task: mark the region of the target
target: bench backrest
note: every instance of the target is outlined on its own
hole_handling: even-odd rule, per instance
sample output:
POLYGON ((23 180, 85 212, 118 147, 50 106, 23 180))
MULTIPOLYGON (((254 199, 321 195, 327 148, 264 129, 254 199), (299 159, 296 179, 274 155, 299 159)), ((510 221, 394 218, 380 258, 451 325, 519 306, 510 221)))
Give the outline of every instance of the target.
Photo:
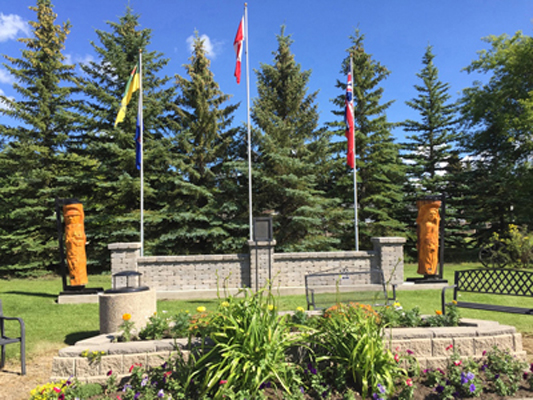
POLYGON ((331 306, 339 302, 347 303, 352 302, 357 302, 367 304, 387 304, 388 296, 382 270, 377 269, 363 270, 352 270, 345 268, 331 270, 310 274, 305 276, 305 285, 308 304, 314 304, 315 308, 323 308, 331 306))
POLYGON ((494 294, 524 296, 533 296, 533 272, 529 271, 504 268, 491 269, 487 268, 480 268, 471 270, 455 271, 455 277, 456 291, 494 294))

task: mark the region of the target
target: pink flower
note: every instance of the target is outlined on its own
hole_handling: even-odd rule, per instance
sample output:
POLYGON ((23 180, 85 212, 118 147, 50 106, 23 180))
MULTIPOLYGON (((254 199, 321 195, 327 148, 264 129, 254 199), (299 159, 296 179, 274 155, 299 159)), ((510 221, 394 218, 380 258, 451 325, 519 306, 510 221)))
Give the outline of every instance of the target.
POLYGON ((487 352, 485 349, 482 353, 482 356, 485 356, 487 352))
POLYGON ((454 360, 454 365, 457 366, 461 365, 462 363, 462 361, 460 360, 456 360, 455 362, 454 360))
POLYGON ((453 344, 450 344, 450 345, 446 347, 446 349, 447 351, 451 349, 453 349, 453 344))
POLYGON ((410 387, 414 386, 413 385, 413 382, 411 378, 408 378, 406 381, 406 385, 410 387))
POLYGON ((113 370, 109 370, 107 374, 107 376, 111 376, 113 372, 111 371, 113 370))
POLYGON ((167 377, 171 375, 172 373, 172 371, 168 371, 164 373, 164 377, 167 377))
POLYGON ((395 354, 394 356, 394 360, 397 362, 401 361, 400 360, 400 358, 399 354, 395 354))
POLYGON ((61 391, 59 388, 55 387, 54 386, 53 391, 57 392, 55 393, 60 393, 61 391))
POLYGON ((223 385, 227 383, 229 381, 225 380, 222 380, 218 383, 221 385, 223 385))
POLYGON ((131 365, 129 369, 130 374, 134 368, 134 365, 131 365))

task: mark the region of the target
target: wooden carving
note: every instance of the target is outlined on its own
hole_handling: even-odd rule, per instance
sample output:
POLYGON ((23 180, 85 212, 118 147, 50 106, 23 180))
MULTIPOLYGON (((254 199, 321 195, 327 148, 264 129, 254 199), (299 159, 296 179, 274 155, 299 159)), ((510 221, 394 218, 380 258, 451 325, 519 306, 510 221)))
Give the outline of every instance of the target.
POLYGON ((82 286, 88 284, 87 271, 86 252, 85 248, 86 242, 86 237, 84 229, 84 217, 83 206, 80 202, 76 204, 70 204, 63 206, 63 213, 65 224, 65 231, 66 253, 67 262, 71 286, 82 286))
POLYGON ((438 274, 437 273, 439 242, 439 233, 440 217, 439 213, 440 201, 426 201, 422 200, 417 202, 418 212, 418 216, 416 221, 418 238, 417 242, 418 256, 418 273, 426 276, 438 274))

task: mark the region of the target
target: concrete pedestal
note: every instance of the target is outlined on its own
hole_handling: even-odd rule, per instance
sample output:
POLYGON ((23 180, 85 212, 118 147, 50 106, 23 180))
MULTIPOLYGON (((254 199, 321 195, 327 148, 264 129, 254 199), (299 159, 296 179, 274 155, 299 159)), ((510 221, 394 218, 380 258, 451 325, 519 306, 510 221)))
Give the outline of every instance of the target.
POLYGON ((134 327, 137 331, 146 325, 149 317, 153 315, 156 311, 156 295, 155 290, 148 290, 144 291, 123 293, 105 293, 99 296, 100 334, 116 332, 120 330, 119 326, 123 323, 123 315, 127 313, 131 314, 131 321, 135 323, 134 327))

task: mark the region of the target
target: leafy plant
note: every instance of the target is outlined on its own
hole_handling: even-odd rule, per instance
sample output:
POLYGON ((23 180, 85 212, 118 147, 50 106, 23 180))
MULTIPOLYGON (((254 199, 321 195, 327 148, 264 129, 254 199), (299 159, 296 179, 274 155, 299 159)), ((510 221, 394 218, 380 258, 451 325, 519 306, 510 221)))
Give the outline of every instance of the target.
POLYGON ((470 359, 465 361, 461 360, 460 356, 455 350, 451 344, 447 349, 451 354, 448 364, 447 372, 440 369, 426 371, 426 384, 430 386, 434 386, 437 394, 438 398, 443 399, 450 400, 458 398, 479 397, 483 389, 481 385, 481 381, 478 374, 479 367, 477 363, 470 359))
POLYGON ((144 328, 139 332, 139 337, 144 340, 158 340, 163 338, 167 334, 170 329, 169 322, 167 318, 162 315, 155 312, 151 317, 150 315, 148 322, 144 328))
POLYGON ((253 397, 258 393, 262 385, 269 382, 288 394, 292 393, 291 385, 299 382, 298 372, 299 366, 287 359, 288 350, 298 344, 303 345, 302 337, 298 334, 289 335, 290 327, 288 320, 289 316, 278 317, 275 299, 270 290, 264 289, 255 293, 247 289, 242 291, 244 298, 240 299, 229 297, 226 301, 227 305, 211 315, 208 324, 213 345, 206 348, 205 353, 198 360, 191 379, 200 381, 199 391, 203 394, 211 394, 215 400, 221 398, 223 390, 219 383, 223 381, 235 391, 248 390, 253 397))
POLYGON ((495 346, 494 345, 493 349, 486 353, 487 358, 486 363, 481 366, 481 370, 484 372, 494 391, 501 396, 512 396, 518 391, 520 382, 523 376, 523 372, 527 365, 526 363, 519 360, 512 356, 508 351, 504 351, 495 346))
POLYGON ((393 392, 395 379, 400 376, 405 376, 406 372, 397 362, 390 351, 386 348, 382 338, 383 327, 379 322, 379 315, 369 306, 351 303, 347 305, 339 304, 327 310, 311 341, 318 346, 316 351, 320 353, 316 361, 326 361, 333 364, 337 373, 350 377, 356 390, 364 395, 368 393, 370 389, 376 389, 380 384, 389 394, 393 392))
POLYGON ((88 358, 90 364, 91 363, 98 363, 101 361, 101 357, 107 353, 104 351, 94 351, 84 350, 81 354, 82 357, 84 357, 88 358))
POLYGON ((501 237, 497 232, 494 232, 490 240, 490 243, 500 243, 504 245, 499 247, 494 246, 500 259, 505 260, 507 266, 515 268, 526 268, 533 260, 533 235, 531 239, 526 226, 519 227, 513 224, 509 224, 507 232, 501 237))
POLYGON ((134 327, 134 323, 131 319, 131 314, 127 313, 124 313, 122 317, 123 321, 120 327, 122 333, 121 337, 121 341, 128 342, 132 340, 132 331, 134 327))

